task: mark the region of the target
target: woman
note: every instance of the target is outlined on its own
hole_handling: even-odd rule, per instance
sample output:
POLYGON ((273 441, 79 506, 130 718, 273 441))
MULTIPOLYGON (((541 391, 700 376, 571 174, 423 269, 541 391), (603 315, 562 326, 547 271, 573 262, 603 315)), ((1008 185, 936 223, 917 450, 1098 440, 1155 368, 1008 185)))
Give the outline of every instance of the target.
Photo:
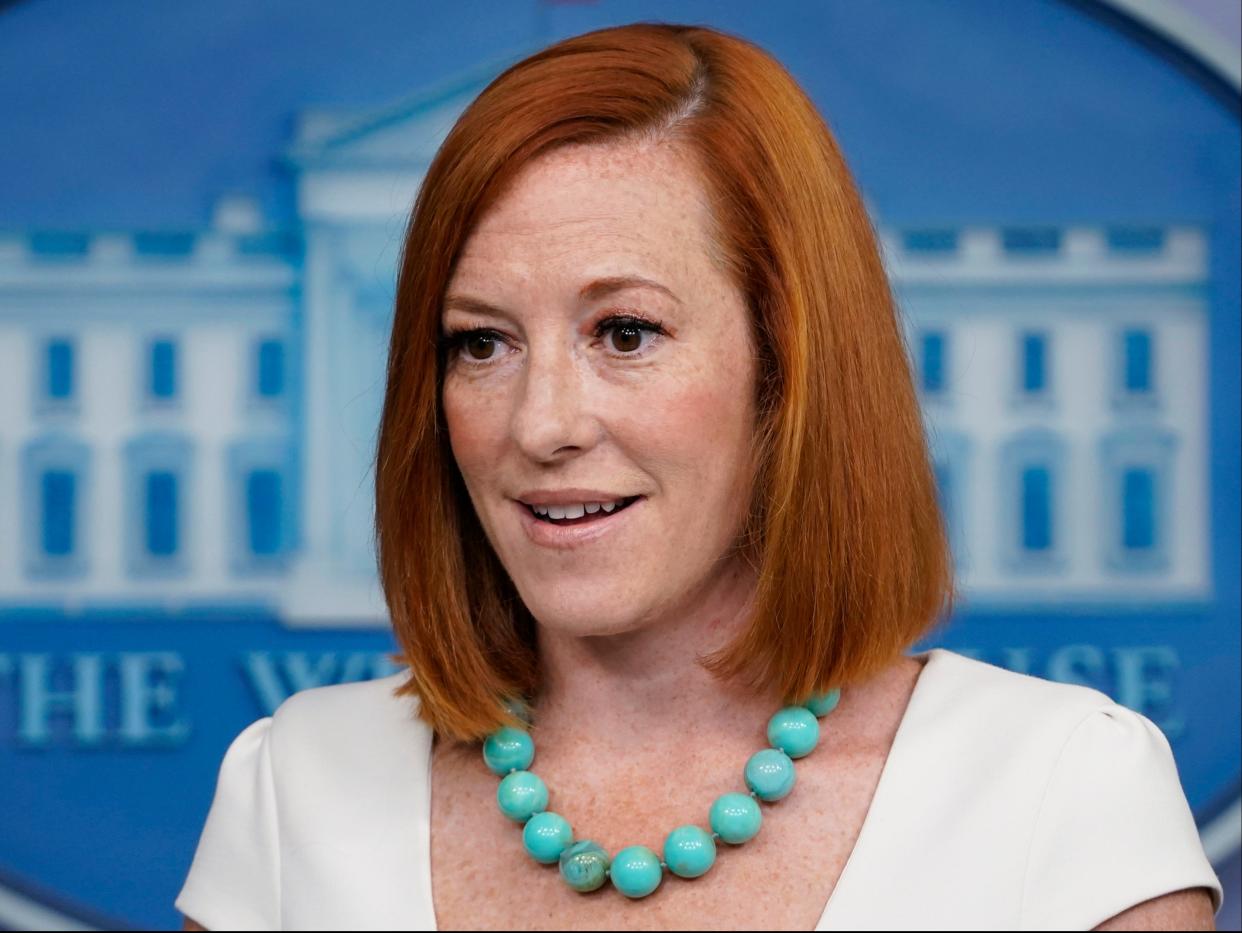
POLYGON ((1222 891, 1203 853, 1165 738, 1151 722, 1094 690, 1021 676, 944 650, 904 655, 953 605, 951 565, 898 319, 866 212, 825 124, 785 70, 754 45, 709 29, 640 23, 565 40, 506 70, 460 117, 427 173, 404 243, 377 460, 377 539, 382 583, 409 674, 301 692, 238 736, 223 761, 216 797, 178 908, 207 927, 408 929, 1015 928, 1210 928, 1222 891))

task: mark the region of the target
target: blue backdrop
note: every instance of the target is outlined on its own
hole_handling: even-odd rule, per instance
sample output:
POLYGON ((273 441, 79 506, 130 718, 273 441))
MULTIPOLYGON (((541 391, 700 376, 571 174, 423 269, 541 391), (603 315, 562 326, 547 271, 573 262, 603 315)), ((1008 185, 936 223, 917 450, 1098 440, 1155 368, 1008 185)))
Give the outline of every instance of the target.
POLYGON ((370 549, 370 471, 394 272, 404 213, 445 127, 501 67, 546 43, 599 26, 645 19, 706 23, 747 36, 775 54, 811 94, 840 141, 883 237, 920 385, 965 600, 933 642, 1045 677, 1091 684, 1152 718, 1168 734, 1210 855, 1236 878, 1240 743, 1239 434, 1239 105, 1236 87, 1104 3, 1055 0, 772 3, 612 0, 591 3, 199 2, 129 4, 35 0, 0 7, 0 776, 0 926, 175 927, 173 900, 186 874, 227 742, 295 689, 395 671, 370 549))

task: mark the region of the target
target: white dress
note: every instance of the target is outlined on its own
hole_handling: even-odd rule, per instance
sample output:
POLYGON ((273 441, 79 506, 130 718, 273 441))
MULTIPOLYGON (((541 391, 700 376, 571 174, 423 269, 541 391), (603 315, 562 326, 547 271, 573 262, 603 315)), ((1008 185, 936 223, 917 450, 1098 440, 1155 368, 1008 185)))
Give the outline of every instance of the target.
MULTIPOLYGON (((1088 929, 1130 906, 1177 889, 1206 886, 1219 913, 1223 891, 1202 847, 1166 737, 1150 720, 1091 688, 1045 681, 938 648, 930 651, 898 729, 860 835, 815 930, 1088 929)), ((190 871, 174 906, 209 929, 435 930, 429 858, 431 730, 412 714, 417 700, 391 696, 406 674, 382 679, 310 689, 291 696, 275 713, 248 726, 230 745, 220 769, 216 792, 190 871)), ((524 857, 516 835, 514 857, 524 857)))

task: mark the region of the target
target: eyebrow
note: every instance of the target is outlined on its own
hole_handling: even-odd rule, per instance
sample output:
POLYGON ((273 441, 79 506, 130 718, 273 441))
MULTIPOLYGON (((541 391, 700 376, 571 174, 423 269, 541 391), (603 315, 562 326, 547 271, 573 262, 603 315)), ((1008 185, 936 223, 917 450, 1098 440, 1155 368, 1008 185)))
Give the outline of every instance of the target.
MULTIPOLYGON (((579 289, 578 298, 583 301, 595 301, 620 291, 637 288, 647 288, 659 291, 680 305, 682 301, 667 287, 656 281, 635 275, 620 275, 596 279, 579 289)), ((465 311, 483 314, 491 314, 503 317, 512 317, 505 310, 480 299, 465 295, 447 295, 444 301, 444 309, 455 308, 465 311)))
POLYGON ((656 281, 635 275, 622 275, 598 279, 584 286, 579 292, 579 299, 584 300, 596 300, 621 290, 636 288, 649 288, 660 292, 680 304, 680 299, 668 288, 656 281))

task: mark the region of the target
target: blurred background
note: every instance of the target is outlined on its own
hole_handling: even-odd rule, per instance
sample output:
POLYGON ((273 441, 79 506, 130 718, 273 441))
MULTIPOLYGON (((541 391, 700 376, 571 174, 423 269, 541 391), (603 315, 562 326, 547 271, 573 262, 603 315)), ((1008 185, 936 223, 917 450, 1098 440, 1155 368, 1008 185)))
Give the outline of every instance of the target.
POLYGON ((647 19, 710 24, 755 40, 782 61, 813 98, 841 143, 881 234, 917 375, 964 598, 955 616, 929 641, 1018 671, 1098 688, 1155 721, 1169 738, 1205 845, 1227 889, 1218 928, 1239 929, 1240 754, 1239 421, 1239 19, 1238 0, 710 0, 479 0, 475 2, 24 0, 0 4, 0 929, 177 928, 173 900, 187 872, 228 742, 297 689, 395 672, 371 543, 373 454, 400 236, 422 174, 455 116, 505 66, 552 41, 602 26, 647 19))

